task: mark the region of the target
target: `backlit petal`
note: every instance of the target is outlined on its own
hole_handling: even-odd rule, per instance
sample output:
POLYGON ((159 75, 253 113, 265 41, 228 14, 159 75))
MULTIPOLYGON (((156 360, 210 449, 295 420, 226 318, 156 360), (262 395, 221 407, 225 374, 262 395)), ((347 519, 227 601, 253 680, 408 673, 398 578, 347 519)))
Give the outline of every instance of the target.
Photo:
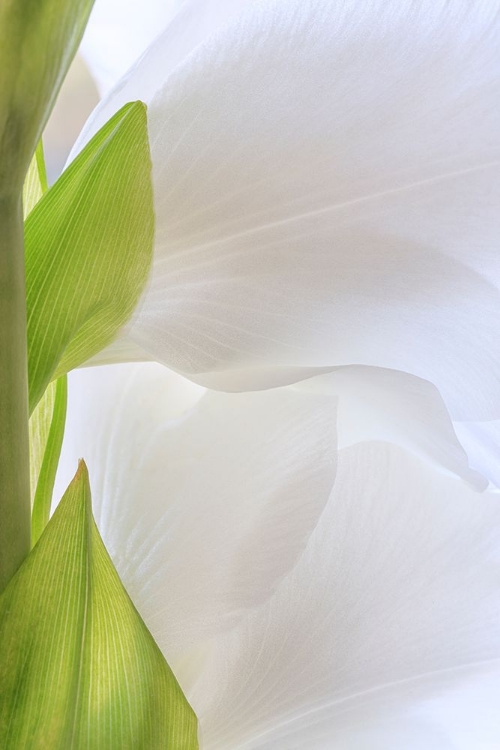
POLYGON ((438 474, 399 448, 368 444, 340 451, 336 485, 328 505, 298 564, 281 584, 273 598, 230 633, 214 640, 203 673, 187 692, 202 723, 203 750, 296 750, 307 747, 316 750, 431 750, 473 750, 496 747, 500 742, 500 723, 497 698, 500 687, 500 586, 500 506, 496 495, 477 495, 455 480, 438 474))
POLYGON ((234 394, 203 393, 202 388, 154 363, 93 368, 72 373, 69 384, 69 415, 58 488, 59 497, 80 456, 88 463, 96 522, 126 588, 169 660, 187 653, 205 638, 233 624, 247 609, 265 601, 302 552, 327 501, 334 480, 336 461, 335 398, 278 389, 262 394, 234 394))
POLYGON ((301 379, 317 369, 358 363, 402 370, 434 383, 455 419, 492 419, 500 417, 500 359, 496 343, 500 322, 500 262, 497 250, 499 226, 500 96, 498 2, 421 2, 374 0, 362 4, 316 0, 259 0, 214 24, 211 34, 201 29, 185 43, 181 28, 190 29, 196 3, 179 23, 179 46, 170 48, 175 21, 95 115, 83 135, 82 141, 126 99, 138 96, 148 101, 157 222, 156 256, 151 282, 128 336, 153 357, 207 386, 230 390, 260 388, 301 379))

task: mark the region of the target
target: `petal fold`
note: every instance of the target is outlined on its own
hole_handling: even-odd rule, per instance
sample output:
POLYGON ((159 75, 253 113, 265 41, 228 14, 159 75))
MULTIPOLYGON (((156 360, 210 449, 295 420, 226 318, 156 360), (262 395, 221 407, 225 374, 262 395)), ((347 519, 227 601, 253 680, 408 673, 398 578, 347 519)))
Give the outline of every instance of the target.
POLYGON ((499 586, 500 508, 496 494, 478 495, 450 478, 440 475, 402 449, 377 443, 340 450, 337 480, 329 502, 299 562, 280 585, 274 596, 229 633, 214 640, 204 670, 188 691, 201 723, 204 750, 293 750, 307 747, 316 750, 384 750, 388 748, 473 750, 496 747, 500 741, 500 727, 496 697, 500 688, 499 586))
POLYGON ((473 422, 456 422, 453 427, 461 443, 468 454, 471 466, 487 478, 495 487, 500 489, 500 420, 473 422))
POLYGON ((187 653, 210 635, 232 626, 246 611, 267 599, 304 549, 326 503, 334 481, 336 463, 335 398, 311 394, 297 394, 284 389, 255 394, 204 393, 202 388, 156 364, 142 364, 92 368, 71 373, 69 384, 68 424, 58 485, 61 487, 80 456, 88 463, 97 526, 127 590, 168 659, 187 653))
POLYGON ((134 0, 96 0, 81 46, 80 50, 97 84, 102 95, 110 90, 172 19, 182 4, 182 0, 149 0, 139 3, 134 0))
MULTIPOLYGON (((477 455, 478 449, 467 435, 460 444, 456 431, 461 423, 453 425, 440 394, 431 383, 403 372, 374 367, 348 366, 337 368, 333 373, 309 379, 294 386, 296 390, 335 395, 338 399, 337 420, 338 445, 340 449, 362 442, 377 441, 392 443, 412 452, 444 471, 461 477, 472 487, 480 491, 487 488, 494 462, 489 465, 478 461, 477 455)), ((500 433, 496 442, 494 436, 490 437, 490 454, 495 444, 500 445, 500 433)))

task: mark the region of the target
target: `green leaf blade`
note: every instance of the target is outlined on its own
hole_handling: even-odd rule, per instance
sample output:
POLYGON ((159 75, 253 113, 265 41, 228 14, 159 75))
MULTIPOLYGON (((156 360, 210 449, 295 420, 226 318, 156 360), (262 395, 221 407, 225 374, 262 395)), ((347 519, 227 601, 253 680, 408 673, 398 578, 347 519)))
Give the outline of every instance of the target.
POLYGON ((117 331, 130 317, 146 284, 152 260, 154 229, 154 218, 149 145, 145 104, 135 102, 126 105, 101 129, 36 206, 27 218, 25 230, 28 330, 30 414, 51 380, 82 364, 112 341, 117 331))
POLYGON ((196 719, 170 669, 125 591, 106 551, 93 520, 87 471, 83 463, 36 547, 0 597, 0 746, 6 750, 61 750, 85 748, 89 750, 197 750, 196 719))
MULTIPOLYGON (((39 468, 34 495, 32 513, 32 547, 37 542, 49 520, 51 504, 57 469, 61 452, 65 428, 67 405, 67 376, 63 375, 54 384, 50 384, 47 390, 49 394, 48 402, 50 425, 47 433, 43 450, 43 457, 39 468)), ((31 423, 38 409, 43 403, 44 399, 39 403, 30 422, 30 439, 34 431, 31 427, 31 423)), ((36 467, 31 468, 32 476, 36 467)), ((32 447, 30 454, 35 453, 32 447)))
MULTIPOLYGON (((56 472, 64 433, 67 398, 67 384, 66 375, 48 385, 29 421, 30 469, 30 483, 32 503, 32 515, 31 534, 32 546, 35 544, 48 521, 56 472)), ((24 183, 23 194, 23 205, 25 218, 48 190, 42 141, 40 141, 33 157, 24 183)))
POLYGON ((25 179, 23 189, 23 205, 24 217, 26 218, 48 189, 45 161, 42 141, 40 140, 37 146, 25 179))
POLYGON ((29 421, 30 466, 30 485, 32 504, 34 499, 41 469, 44 457, 53 417, 56 391, 56 382, 52 382, 46 390, 42 398, 37 405, 29 421))

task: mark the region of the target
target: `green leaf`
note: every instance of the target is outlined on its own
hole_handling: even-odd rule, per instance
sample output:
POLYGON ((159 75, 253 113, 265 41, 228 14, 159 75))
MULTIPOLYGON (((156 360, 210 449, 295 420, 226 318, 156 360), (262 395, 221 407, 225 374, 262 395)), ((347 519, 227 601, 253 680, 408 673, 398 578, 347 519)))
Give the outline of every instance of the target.
POLYGON ((196 750, 196 719, 170 669, 123 587, 102 542, 92 517, 90 491, 86 466, 81 462, 78 472, 35 548, 0 597, 0 748, 6 750, 196 750))
POLYGON ((30 487, 32 501, 34 499, 45 452, 52 422, 55 402, 56 388, 57 381, 53 381, 47 388, 43 396, 37 405, 30 418, 29 423, 30 465, 30 487))
POLYGON ((48 188, 45 164, 42 141, 40 140, 33 156, 24 182, 23 191, 23 208, 25 219, 41 198, 48 188))
POLYGON ((63 80, 79 44, 94 0, 1 0, 0 5, 0 195, 19 195, 28 166, 63 80))
MULTIPOLYGON (((30 466, 30 479, 31 499, 35 495, 38 478, 42 464, 53 414, 56 384, 50 384, 32 415, 29 422, 30 466)), ((48 188, 47 183, 42 141, 40 141, 31 162, 23 187, 23 209, 25 218, 39 201, 48 188)))
MULTIPOLYGON (((36 543, 49 519, 52 496, 64 433, 67 399, 67 377, 63 376, 56 381, 50 383, 34 411, 29 421, 30 467, 30 486, 32 502, 32 519, 31 530, 32 546, 36 543)), ((26 177, 23 190, 23 199, 24 215, 28 215, 48 189, 42 141, 40 141, 35 152, 26 177)))
POLYGON ((38 462, 39 468, 34 495, 32 513, 32 545, 36 544, 49 520, 53 491, 64 435, 67 405, 67 376, 63 375, 54 384, 50 384, 47 390, 49 394, 48 398, 43 397, 39 403, 30 421, 30 460, 35 454, 35 467, 38 462), (39 464, 42 442, 45 436, 42 461, 39 464), (48 423, 50 427, 46 433, 48 423))
POLYGON ((152 259, 154 220, 146 107, 140 101, 126 105, 101 129, 36 206, 27 218, 25 231, 28 331, 30 414, 52 379, 80 365, 112 341, 117 331, 131 316, 147 280, 152 259))

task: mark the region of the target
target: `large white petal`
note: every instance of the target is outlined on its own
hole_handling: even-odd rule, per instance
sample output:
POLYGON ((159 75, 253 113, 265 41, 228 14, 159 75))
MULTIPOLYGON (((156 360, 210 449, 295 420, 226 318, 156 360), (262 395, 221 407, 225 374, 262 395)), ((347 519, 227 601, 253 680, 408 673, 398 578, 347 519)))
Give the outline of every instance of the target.
POLYGON ((172 19, 182 4, 182 0, 96 0, 82 41, 80 50, 89 67, 101 93, 105 94, 124 74, 172 19))
POLYGON ((167 54, 174 22, 91 121, 80 143, 128 97, 140 96, 148 102, 157 220, 156 256, 151 283, 128 335, 154 358, 210 387, 239 390, 295 381, 319 368, 359 363, 403 370, 436 384, 455 419, 492 419, 500 416, 500 359, 496 344, 500 321, 499 269, 500 61, 499 2, 374 0, 361 4, 343 0, 334 3, 317 0, 256 0, 231 23, 214 23, 216 32, 183 47, 166 65, 161 87, 158 59, 167 54))
POLYGON ((125 586, 167 656, 186 654, 204 637, 231 625, 246 609, 264 601, 300 555, 328 499, 334 479, 336 461, 335 398, 297 393, 282 389, 260 394, 199 393, 203 390, 155 363, 82 370, 71 375, 69 413, 58 494, 74 471, 79 456, 88 462, 97 524, 125 586))
MULTIPOLYGON (((332 373, 309 379, 293 387, 302 392, 329 393, 338 397, 337 421, 337 436, 339 449, 367 441, 382 441, 401 446, 446 471, 459 476, 478 490, 485 489, 491 479, 491 467, 477 461, 477 448, 467 437, 463 445, 459 441, 443 401, 437 389, 429 382, 403 372, 374 367, 356 366, 348 366, 335 369, 332 373)), ((500 445, 500 435, 497 436, 496 446, 500 445)), ((500 460, 496 457, 497 469, 500 460)), ((492 455, 491 466, 495 462, 492 455)))
POLYGON ((492 750, 500 745, 498 698, 500 687, 500 507, 496 494, 477 495, 455 480, 439 474, 401 449, 377 443, 341 450, 335 490, 300 561, 267 603, 249 615, 241 625, 212 642, 212 648, 197 681, 179 671, 201 723, 204 750, 461 750, 492 750))

